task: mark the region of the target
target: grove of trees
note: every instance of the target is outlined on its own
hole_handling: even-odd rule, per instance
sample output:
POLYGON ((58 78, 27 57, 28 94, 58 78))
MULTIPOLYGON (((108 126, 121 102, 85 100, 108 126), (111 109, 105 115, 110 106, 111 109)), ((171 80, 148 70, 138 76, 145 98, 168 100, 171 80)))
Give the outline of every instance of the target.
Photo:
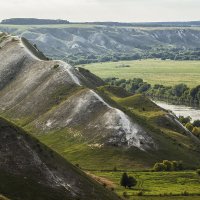
POLYGON ((160 171, 178 171, 183 170, 183 162, 181 161, 175 161, 163 160, 163 162, 159 163, 155 163, 155 165, 153 167, 153 171, 159 172, 160 171))
POLYGON ((133 187, 137 185, 137 180, 132 176, 128 176, 128 174, 127 173, 123 173, 120 181, 120 185, 126 188, 128 187, 129 188, 133 187))

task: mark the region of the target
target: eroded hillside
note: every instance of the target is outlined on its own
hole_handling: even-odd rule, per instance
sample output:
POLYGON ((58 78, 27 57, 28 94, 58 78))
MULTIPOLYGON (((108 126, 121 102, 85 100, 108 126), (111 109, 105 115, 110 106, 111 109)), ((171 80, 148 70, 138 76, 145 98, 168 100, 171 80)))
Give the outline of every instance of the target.
POLYGON ((142 167, 151 166, 156 160, 165 159, 182 160, 188 162, 188 165, 198 165, 200 161, 198 156, 199 146, 199 142, 196 138, 192 138, 190 134, 178 124, 174 117, 159 108, 153 109, 164 114, 154 120, 161 120, 160 125, 152 124, 147 119, 143 119, 140 112, 132 112, 140 107, 148 105, 149 100, 144 101, 141 98, 141 105, 131 108, 131 104, 127 106, 114 96, 119 92, 117 88, 113 95, 113 87, 110 92, 98 87, 104 85, 103 81, 86 70, 79 68, 75 68, 61 61, 48 60, 36 47, 31 45, 27 40, 5 35, 1 35, 0 54, 0 115, 10 120, 36 136, 42 141, 62 155, 74 163, 78 163, 85 168, 110 168, 116 165, 122 168, 133 167, 142 167))
POLYGON ((70 164, 53 151, 42 144, 37 140, 33 138, 24 131, 3 119, 0 119, 0 142, 1 140, 0 149, 0 180, 1 178, 0 189, 1 193, 14 200, 17 199, 23 200, 44 199, 66 200, 75 199, 93 199, 97 200, 112 199, 118 199, 114 194, 106 190, 94 181, 93 181, 77 168, 70 164))
MULTIPOLYGON (((125 27, 121 27, 97 25, 80 25, 65 25, 49 26, 47 25, 42 27, 38 26, 23 26, 1 25, 0 30, 6 32, 25 37, 35 44, 47 55, 56 59, 60 59, 68 61, 74 61, 81 64, 89 60, 94 62, 98 60, 103 62, 112 58, 117 59, 121 58, 126 60, 135 59, 145 56, 154 57, 160 54, 166 55, 172 59, 176 58, 181 59, 179 55, 181 51, 188 51, 200 48, 200 31, 199 27, 125 27), (151 52, 150 54, 146 55, 147 52, 151 52)), ((192 56, 191 55, 187 53, 187 55, 192 56)))

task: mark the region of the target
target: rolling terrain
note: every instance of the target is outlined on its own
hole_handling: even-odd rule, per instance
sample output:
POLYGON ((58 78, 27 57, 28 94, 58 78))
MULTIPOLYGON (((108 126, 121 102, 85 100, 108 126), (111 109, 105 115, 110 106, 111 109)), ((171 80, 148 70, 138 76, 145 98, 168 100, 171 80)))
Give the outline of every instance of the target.
POLYGON ((166 159, 175 160, 183 160, 185 167, 194 167, 200 165, 199 152, 199 140, 192 136, 190 132, 183 128, 177 120, 175 116, 160 108, 143 96, 131 96, 122 89, 118 88, 105 86, 103 81, 99 78, 92 74, 87 70, 80 68, 75 68, 59 60, 50 60, 43 55, 36 47, 31 45, 26 39, 22 39, 1 34, 0 53, 0 115, 16 124, 35 136, 41 141, 67 159, 83 168, 90 169, 113 169, 115 166, 122 169, 132 168, 137 169, 152 167, 155 162, 166 159))
MULTIPOLYGON (((200 49, 200 29, 198 26, 186 27, 150 27, 114 26, 107 24, 93 24, 89 24, 45 25, 12 25, 0 24, 0 31, 6 32, 23 37, 25 37, 38 46, 46 55, 55 59, 61 59, 65 61, 69 61, 73 63, 88 62, 88 61, 93 62, 111 60, 112 58, 117 59, 125 59, 125 60, 133 58, 138 59, 140 56, 145 57, 146 53, 151 52, 150 57, 160 54, 170 54, 170 59, 176 59, 177 56, 182 56, 182 50, 188 58, 191 57, 190 50, 194 51, 200 49)), ((195 53, 199 55, 199 52, 195 53)))

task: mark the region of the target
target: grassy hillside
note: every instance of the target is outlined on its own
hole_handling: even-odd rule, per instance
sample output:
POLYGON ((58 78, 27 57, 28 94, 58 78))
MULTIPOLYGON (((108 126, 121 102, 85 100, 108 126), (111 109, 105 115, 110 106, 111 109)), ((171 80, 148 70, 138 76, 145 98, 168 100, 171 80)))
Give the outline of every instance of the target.
POLYGON ((200 61, 171 61, 151 60, 147 60, 135 61, 125 61, 115 62, 99 63, 84 65, 85 68, 89 70, 93 73, 102 78, 114 77, 122 79, 122 78, 126 79, 141 78, 148 82, 152 84, 160 84, 172 86, 180 83, 184 83, 191 87, 196 86, 200 84, 200 61), (129 67, 122 67, 127 66, 129 67))
POLYGON ((122 89, 117 87, 103 86, 98 88, 98 92, 103 96, 106 101, 115 106, 120 108, 133 119, 139 122, 149 131, 151 131, 151 135, 159 146, 157 150, 148 149, 148 153, 146 152, 140 151, 135 148, 130 149, 113 147, 102 147, 98 145, 98 134, 96 139, 91 137, 85 140, 81 135, 82 130, 76 131, 72 129, 64 129, 45 134, 37 134, 36 136, 42 141, 65 157, 69 159, 72 163, 77 164, 84 169, 107 170, 112 170, 115 166, 119 169, 143 169, 151 167, 156 161, 165 159, 176 160, 183 160, 185 164, 185 167, 192 167, 194 160, 198 161, 195 165, 199 166, 200 162, 194 158, 198 155, 198 142, 196 146, 194 141, 186 135, 182 129, 166 117, 167 112, 156 105, 144 96, 140 95, 131 96, 122 89), (93 145, 90 144, 93 140, 93 145))
POLYGON ((145 169, 151 167, 155 162, 166 159, 173 160, 183 160, 186 167, 196 167, 200 165, 198 139, 192 139, 188 132, 181 127, 175 120, 175 118, 154 104, 148 99, 142 96, 132 96, 121 88, 104 86, 96 88, 104 83, 101 80, 85 70, 78 68, 76 69, 60 61, 46 61, 40 60, 33 55, 32 48, 28 48, 18 39, 13 40, 10 36, 3 39, 0 57, 2 61, 0 69, 0 83, 1 87, 0 98, 0 114, 11 121, 22 127, 64 157, 73 163, 85 169, 112 169, 115 167, 122 169, 145 169))
POLYGON ((126 192, 126 194, 130 196, 130 200, 136 199, 143 200, 143 199, 148 200, 164 200, 168 199, 177 200, 195 200, 199 199, 200 193, 199 189, 200 181, 200 177, 195 171, 173 172, 128 172, 128 175, 132 176, 136 178, 138 183, 133 189, 126 189, 120 185, 120 180, 123 172, 102 172, 90 172, 95 175, 94 177, 98 180, 105 183, 109 187, 113 187, 117 193, 121 196, 123 196, 123 193, 126 192), (184 197, 184 193, 193 196, 184 197), (138 197, 142 191, 142 197, 138 197))
POLYGON ((0 118, 0 138, 1 142, 0 147, 0 153, 1 157, 0 164, 0 193, 14 200, 33 200, 37 199, 48 200, 73 200, 78 199, 82 200, 91 198, 96 200, 113 199, 119 199, 116 195, 109 191, 104 189, 101 185, 98 184, 84 173, 47 147, 31 136, 28 133, 9 122, 4 119, 0 118))

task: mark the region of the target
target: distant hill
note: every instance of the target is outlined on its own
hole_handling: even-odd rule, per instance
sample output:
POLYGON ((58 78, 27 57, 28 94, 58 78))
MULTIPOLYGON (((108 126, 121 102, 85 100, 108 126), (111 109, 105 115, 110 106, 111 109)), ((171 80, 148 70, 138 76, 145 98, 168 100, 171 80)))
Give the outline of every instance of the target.
POLYGON ((52 24, 69 24, 69 21, 65 20, 58 19, 58 20, 47 19, 43 19, 29 18, 10 18, 12 19, 8 19, 2 20, 1 24, 5 24, 20 25, 37 25, 52 24))
POLYGON ((144 22, 134 23, 112 22, 89 22, 85 24, 107 25, 105 26, 125 26, 142 27, 185 27, 200 26, 200 21, 191 21, 187 22, 144 22))
POLYGON ((49 25, 37 26, 28 25, 24 26, 0 25, 0 31, 10 33, 13 35, 18 35, 27 38, 47 55, 55 59, 61 59, 71 64, 84 64, 94 62, 100 62, 124 60, 136 60, 150 58, 178 60, 200 60, 200 27, 144 27, 119 26, 121 24, 106 25, 106 23, 102 23, 102 25, 92 24, 69 24, 53 26, 49 25))

